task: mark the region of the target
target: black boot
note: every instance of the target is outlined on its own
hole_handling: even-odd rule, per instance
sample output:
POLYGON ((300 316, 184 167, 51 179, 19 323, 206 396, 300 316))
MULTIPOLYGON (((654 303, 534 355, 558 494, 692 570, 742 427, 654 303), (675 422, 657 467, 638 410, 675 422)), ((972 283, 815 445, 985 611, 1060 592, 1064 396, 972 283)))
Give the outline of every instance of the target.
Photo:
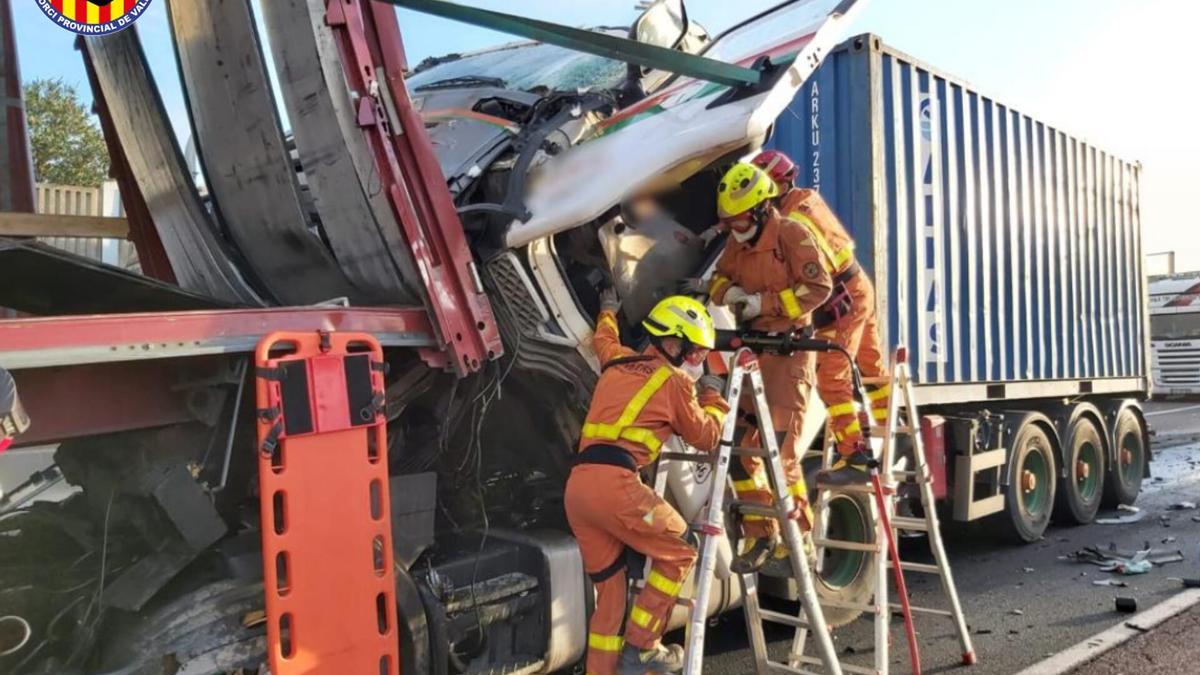
POLYGON ((734 558, 730 565, 730 571, 739 574, 748 574, 756 572, 769 561, 778 542, 778 537, 758 537, 748 549, 734 558))
POLYGON ((636 646, 627 644, 622 649, 617 666, 617 675, 643 675, 673 673, 680 671, 683 667, 684 649, 678 645, 663 646, 660 641, 653 649, 643 650, 636 646))
POLYGON ((864 450, 860 449, 851 455, 840 457, 831 468, 822 470, 817 473, 816 478, 818 486, 840 487, 865 484, 869 482, 869 471, 874 462, 873 457, 864 450))

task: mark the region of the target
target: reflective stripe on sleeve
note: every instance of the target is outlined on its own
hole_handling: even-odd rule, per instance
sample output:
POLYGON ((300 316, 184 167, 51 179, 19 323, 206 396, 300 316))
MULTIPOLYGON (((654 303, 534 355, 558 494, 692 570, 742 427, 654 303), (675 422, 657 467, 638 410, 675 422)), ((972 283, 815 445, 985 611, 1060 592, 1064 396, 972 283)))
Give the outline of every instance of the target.
POLYGON ((801 317, 801 310, 795 292, 789 288, 783 290, 778 293, 783 311, 788 318, 794 319, 801 317))
POLYGON ((719 425, 723 425, 727 414, 721 409, 718 406, 703 406, 704 412, 713 417, 719 425))

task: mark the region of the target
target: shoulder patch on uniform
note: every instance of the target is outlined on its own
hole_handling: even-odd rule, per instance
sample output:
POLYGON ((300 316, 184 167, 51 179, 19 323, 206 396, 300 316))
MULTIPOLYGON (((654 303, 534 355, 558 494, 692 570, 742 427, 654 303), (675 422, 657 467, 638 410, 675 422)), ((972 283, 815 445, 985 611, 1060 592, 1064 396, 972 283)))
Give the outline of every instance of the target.
POLYGON ((802 271, 805 277, 811 279, 817 279, 820 275, 820 266, 815 262, 808 262, 804 264, 802 271))

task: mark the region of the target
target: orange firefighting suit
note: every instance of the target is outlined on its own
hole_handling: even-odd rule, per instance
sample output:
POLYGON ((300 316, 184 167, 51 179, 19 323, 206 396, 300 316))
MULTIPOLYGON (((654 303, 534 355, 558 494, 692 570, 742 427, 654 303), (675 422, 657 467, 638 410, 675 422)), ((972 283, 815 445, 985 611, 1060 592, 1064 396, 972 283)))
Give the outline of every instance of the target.
MULTIPOLYGON (((877 319, 874 287, 867 275, 861 271, 854 255, 854 242, 840 221, 817 191, 806 188, 792 188, 778 199, 780 211, 807 228, 818 245, 823 263, 835 280, 835 293, 841 291, 837 285, 843 285, 852 302, 849 312, 838 316, 823 315, 819 311, 814 317, 816 337, 833 341, 853 356, 864 379, 886 376, 877 319)), ((851 367, 844 355, 836 352, 822 352, 816 356, 817 390, 827 408, 839 455, 851 455, 863 442, 862 424, 855 410, 851 367)), ((869 387, 868 396, 874 421, 880 424, 886 422, 890 385, 869 387)))
MULTIPOLYGON (((822 263, 817 243, 807 228, 772 209, 756 238, 744 242, 728 239, 710 286, 710 299, 717 304, 725 304, 727 290, 737 285, 748 293, 760 293, 762 297, 762 314, 751 321, 750 327, 757 330, 784 332, 808 326, 812 312, 828 299, 832 285, 831 275, 822 263)), ((765 354, 758 357, 775 430, 786 432, 780 451, 792 495, 805 511, 809 526, 813 522, 808 507, 808 497, 800 461, 804 455, 798 445, 808 393, 813 383, 815 358, 813 352, 797 352, 788 356, 765 354)), ((742 457, 740 472, 736 463, 732 468, 735 491, 740 499, 769 505, 772 500, 760 458, 742 457)), ((747 537, 765 537, 775 534, 777 523, 763 516, 745 515, 742 519, 742 532, 747 537)))
POLYGON ((640 354, 620 344, 616 318, 608 311, 600 313, 593 341, 600 362, 604 364, 583 429, 578 460, 568 478, 564 499, 569 524, 580 546, 586 572, 592 577, 598 597, 589 625, 587 672, 593 675, 613 674, 622 646, 626 642, 644 650, 653 648, 663 633, 681 587, 697 556, 696 550, 685 538, 688 526, 679 513, 642 483, 636 470, 655 461, 661 447, 673 434, 700 451, 714 451, 719 443, 723 421, 729 407, 717 392, 706 390, 697 398, 693 379, 671 364, 652 346, 640 354), (633 602, 621 632, 626 602, 625 548, 629 547, 651 559, 652 567, 644 587, 633 602))

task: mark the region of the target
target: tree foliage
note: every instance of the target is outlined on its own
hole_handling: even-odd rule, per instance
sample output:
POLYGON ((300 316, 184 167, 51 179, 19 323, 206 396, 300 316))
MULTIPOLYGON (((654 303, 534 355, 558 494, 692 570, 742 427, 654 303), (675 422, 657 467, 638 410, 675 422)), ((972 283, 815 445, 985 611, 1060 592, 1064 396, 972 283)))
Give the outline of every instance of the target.
POLYGON ((93 123, 75 88, 60 79, 37 79, 25 85, 25 102, 34 166, 35 179, 40 182, 93 187, 101 184, 108 175, 109 161, 106 145, 100 131, 93 123))

